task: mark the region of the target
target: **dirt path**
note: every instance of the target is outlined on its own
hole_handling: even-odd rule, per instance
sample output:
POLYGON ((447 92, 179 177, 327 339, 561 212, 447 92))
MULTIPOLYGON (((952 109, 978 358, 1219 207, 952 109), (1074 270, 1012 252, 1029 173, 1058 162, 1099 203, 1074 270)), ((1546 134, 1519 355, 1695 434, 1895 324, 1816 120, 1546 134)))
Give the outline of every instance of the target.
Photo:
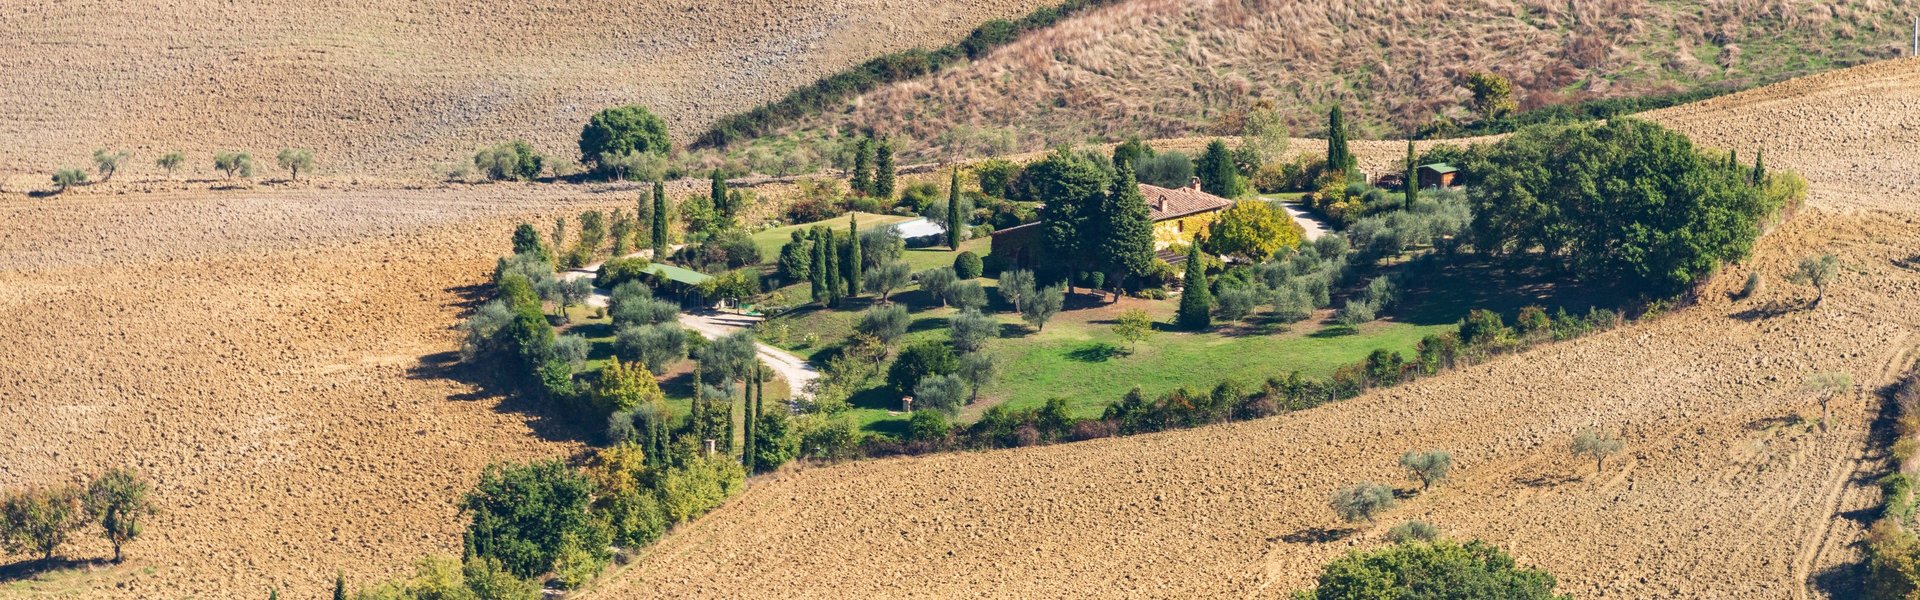
MULTIPOLYGON (((756 341, 757 355, 789 383, 793 398, 800 399, 812 398, 811 383, 819 378, 819 373, 805 360, 779 348, 756 341)), ((710 339, 716 339, 749 327, 758 322, 760 318, 715 311, 681 312, 679 320, 682 325, 710 339)))
POLYGON ((1300 208, 1297 203, 1287 202, 1278 203, 1292 219, 1302 227, 1304 239, 1310 241, 1316 240, 1328 233, 1328 226, 1317 217, 1300 208))

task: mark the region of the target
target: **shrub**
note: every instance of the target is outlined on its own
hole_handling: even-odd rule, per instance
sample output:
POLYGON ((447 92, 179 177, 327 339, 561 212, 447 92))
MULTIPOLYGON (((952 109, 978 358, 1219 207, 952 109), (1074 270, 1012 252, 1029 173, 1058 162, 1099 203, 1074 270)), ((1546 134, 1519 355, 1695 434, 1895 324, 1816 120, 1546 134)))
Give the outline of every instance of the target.
POLYGON ((524 465, 490 465, 482 472, 479 484, 462 500, 461 509, 472 516, 466 535, 475 556, 496 558, 509 571, 520 577, 532 577, 549 571, 570 535, 593 541, 596 532, 587 511, 592 486, 588 480, 558 460, 524 465))
POLYGON ((953 268, 957 278, 961 280, 967 280, 980 277, 983 272, 983 266, 982 259, 976 254, 971 251, 963 251, 955 259, 953 268))
POLYGON ((950 374, 936 374, 924 377, 913 387, 913 395, 916 405, 929 409, 936 410, 955 416, 968 399, 967 386, 958 376, 950 374))
POLYGON ((229 180, 236 176, 244 177, 252 177, 254 166, 252 156, 245 152, 221 152, 215 154, 214 159, 215 169, 224 173, 229 180))
POLYGON ((535 152, 531 146, 524 141, 518 140, 476 152, 473 161, 475 168, 481 171, 489 180, 528 180, 538 177, 544 166, 544 157, 535 152))
POLYGON ((945 443, 952 428, 944 412, 936 410, 915 410, 910 417, 907 430, 907 441, 936 444, 945 443))
POLYGON ((1530 305, 1522 308, 1517 317, 1515 325, 1521 335, 1530 336, 1547 331, 1552 325, 1551 320, 1543 308, 1536 305, 1530 305))
POLYGON ((63 193, 71 187, 88 183, 88 174, 83 170, 76 168, 63 168, 55 171, 51 178, 59 193, 63 193))
POLYGON ((889 369, 887 380, 888 386, 896 393, 903 395, 912 394, 923 378, 936 375, 949 375, 955 372, 958 366, 957 360, 949 346, 934 340, 928 340, 910 346, 901 352, 889 369))
POLYGON ((1348 299, 1335 316, 1335 322, 1343 326, 1354 327, 1373 321, 1377 318, 1375 307, 1371 302, 1363 299, 1348 299))
POLYGON ((1440 533, 1437 527, 1425 521, 1416 519, 1397 524, 1390 528, 1386 534, 1388 540, 1397 544, 1403 544, 1415 542, 1427 542, 1432 541, 1440 537, 1440 533))
POLYGON ((1408 470, 1410 477, 1421 483, 1423 492, 1446 478, 1452 466, 1451 454, 1440 449, 1423 452, 1409 451, 1400 458, 1400 465, 1408 470))
POLYGON ((1759 273, 1757 272, 1750 272, 1737 296, 1741 299, 1745 299, 1750 298, 1761 291, 1763 286, 1763 281, 1759 273))
POLYGON ((1371 482, 1364 482, 1337 490, 1330 500, 1330 506, 1342 519, 1351 522, 1372 522, 1377 514, 1394 506, 1396 503, 1392 489, 1384 485, 1371 482))
POLYGON ((643 257, 632 257, 630 258, 615 258, 605 261, 597 271, 593 282, 595 286, 612 289, 632 281, 643 285, 651 276, 651 261, 643 257))
POLYGON ((1365 552, 1354 551, 1325 565, 1312 590, 1300 593, 1299 597, 1326 600, 1361 598, 1497 598, 1511 600, 1558 600, 1566 597, 1553 595, 1556 579, 1544 571, 1520 568, 1509 555, 1495 547, 1476 540, 1463 545, 1449 540, 1397 544, 1365 552))
POLYGON ((1604 471, 1604 460, 1610 456, 1620 451, 1623 447, 1622 441, 1605 433, 1590 430, 1579 433, 1574 439, 1570 448, 1572 453, 1577 457, 1583 456, 1592 457, 1596 462, 1596 473, 1604 471))
POLYGON ((755 422, 753 442, 754 462, 755 470, 761 472, 771 471, 792 460, 798 453, 800 440, 794 430, 793 423, 786 410, 776 406, 758 415, 755 422))
POLYGON ((580 133, 578 145, 582 162, 593 166, 606 176, 619 176, 624 174, 613 172, 615 159, 638 154, 665 154, 670 148, 667 128, 663 120, 641 105, 628 105, 601 110, 591 117, 580 133))
POLYGON ((39 555, 42 559, 51 559, 72 533, 85 525, 81 489, 70 486, 35 488, 9 495, 0 501, 0 538, 5 548, 14 553, 39 555))
POLYGON ((717 507, 743 487, 745 478, 744 468, 736 461, 724 456, 689 459, 683 466, 667 470, 660 483, 661 502, 670 521, 675 524, 682 524, 717 507))
POLYGON ((568 538, 555 558, 553 569, 554 579, 563 589, 578 589, 597 577, 609 562, 609 557, 603 546, 597 549, 589 547, 577 538, 568 538))
POLYGON ((290 179, 297 180, 302 170, 311 170, 314 165, 314 158, 313 151, 306 149, 286 148, 279 151, 276 160, 280 167, 290 172, 290 179))
POLYGON ((1504 324, 1499 314, 1494 312, 1475 308, 1458 326, 1458 336, 1461 342, 1469 346, 1481 348, 1497 347, 1505 344, 1511 340, 1512 332, 1504 324))
POLYGON ((797 428, 801 442, 801 451, 804 455, 827 461, 838 461, 850 458, 860 442, 859 430, 849 416, 828 417, 824 415, 816 414, 804 417, 798 421, 797 428))
POLYGON ((906 309, 898 304, 889 306, 875 306, 864 312, 854 328, 856 332, 874 337, 884 344, 890 344, 906 333, 910 320, 906 309))

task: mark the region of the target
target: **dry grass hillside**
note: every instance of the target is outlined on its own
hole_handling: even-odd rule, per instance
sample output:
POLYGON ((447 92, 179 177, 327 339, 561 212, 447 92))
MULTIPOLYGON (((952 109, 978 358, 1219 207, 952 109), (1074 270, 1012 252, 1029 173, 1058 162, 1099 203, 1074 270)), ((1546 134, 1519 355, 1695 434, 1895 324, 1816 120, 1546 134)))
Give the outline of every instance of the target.
POLYGON ((788 472, 760 482, 733 502, 665 540, 593 597, 1279 597, 1309 584, 1319 565, 1350 549, 1379 545, 1388 526, 1412 518, 1429 520, 1454 536, 1486 539, 1510 549, 1521 562, 1550 569, 1574 597, 1667 598, 1759 598, 1850 597, 1859 577, 1839 567, 1855 559, 1860 520, 1879 495, 1871 480, 1883 453, 1868 441, 1880 390, 1920 357, 1920 271, 1911 266, 1920 246, 1920 180, 1911 169, 1920 149, 1920 61, 1902 60, 1834 72, 1650 116, 1714 145, 1766 149, 1769 165, 1798 169, 1813 182, 1808 206, 1761 242, 1751 260, 1715 279, 1699 305, 1657 319, 1339 403, 1276 418, 1160 434, 1036 448, 886 460, 788 472), (1452 450, 1458 471, 1444 487, 1412 499, 1354 535, 1326 543, 1318 534, 1342 527, 1325 503, 1333 489, 1362 480, 1405 481, 1394 460, 1405 450, 1452 450), (1814 292, 1780 279, 1802 257, 1828 251, 1840 256, 1846 271, 1819 309, 1806 308, 1814 292), (1568 454, 1567 443, 1584 427, 1622 432, 1627 450, 1603 474, 1568 454), (1830 431, 1814 427, 1819 403, 1800 388, 1805 376, 1833 370, 1853 374, 1856 393, 1836 402, 1830 431), (1749 270, 1763 273, 1769 284, 1755 299, 1729 300, 1749 270))
POLYGON ((996 51, 979 63, 883 88, 860 97, 850 111, 833 110, 795 128, 869 127, 906 136, 924 155, 932 144, 964 155, 1141 134, 1152 138, 1210 133, 1219 118, 1271 100, 1301 134, 1323 131, 1325 106, 1341 101, 1362 130, 1392 138, 1460 105, 1469 95, 1461 83, 1467 73, 1488 69, 1513 79, 1521 108, 1548 103, 1686 89, 1705 84, 1751 84, 1899 54, 1907 42, 1908 6, 1889 0, 1808 1, 1796 0, 1681 2, 1651 1, 1461 0, 1443 2, 1271 0, 1136 0, 1076 17, 996 51))
POLYGON ((90 151, 103 146, 134 150, 134 173, 158 175, 151 161, 170 149, 187 151, 192 174, 209 176, 213 151, 248 150, 268 160, 282 147, 314 148, 323 175, 422 178, 438 163, 466 161, 476 147, 522 137, 548 153, 572 156, 579 128, 595 110, 638 101, 663 114, 677 136, 689 136, 718 116, 779 97, 785 90, 881 53, 949 41, 987 19, 1024 14, 1037 0, 896 1, 838 0, 711 2, 691 0, 597 3, 538 0, 506 3, 390 0, 344 3, 271 0, 238 4, 219 0, 140 0, 125 3, 27 2, 0 11, 0 114, 0 183, 45 185, 46 175, 61 166, 87 166, 90 151))

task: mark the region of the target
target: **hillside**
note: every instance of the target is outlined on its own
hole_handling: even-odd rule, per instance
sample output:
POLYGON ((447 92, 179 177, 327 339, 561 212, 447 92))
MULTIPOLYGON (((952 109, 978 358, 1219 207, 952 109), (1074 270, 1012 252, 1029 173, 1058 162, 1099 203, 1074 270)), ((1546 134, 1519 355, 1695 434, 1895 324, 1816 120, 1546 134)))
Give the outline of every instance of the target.
POLYGON ((689 136, 718 116, 773 99, 794 85, 880 54, 957 37, 986 19, 1025 13, 1036 0, 727 2, 660 0, 615 5, 544 0, 508 3, 383 0, 349 3, 271 0, 241 4, 218 0, 138 1, 121 3, 35 2, 1 10, 0 69, 0 186, 42 185, 55 167, 88 166, 90 151, 102 145, 134 151, 133 176, 158 176, 152 160, 170 149, 189 153, 189 175, 209 176, 213 151, 248 150, 268 161, 283 146, 314 148, 323 174, 337 177, 430 178, 435 164, 464 162, 481 146, 523 137, 544 152, 572 156, 579 128, 593 111, 632 101, 651 106, 668 120, 676 136, 689 136))
POLYGON ((795 132, 867 127, 909 138, 917 159, 931 158, 938 148, 959 155, 999 153, 1138 134, 1151 138, 1215 133, 1217 125, 1263 101, 1271 101, 1299 135, 1323 132, 1326 106, 1340 101, 1364 134, 1399 137, 1439 115, 1455 111, 1470 94, 1460 85, 1466 74, 1487 69, 1512 79, 1519 107, 1716 86, 1748 85, 1899 54, 1907 43, 1908 14, 1897 1, 1865 0, 1823 3, 1793 1, 1680 3, 1634 0, 1571 3, 1534 0, 1465 0, 1448 2, 1249 0, 1136 0, 1075 17, 995 51, 983 59, 945 72, 884 87, 789 128, 795 132))
POLYGON ((1812 183, 1808 207, 1759 243, 1752 260, 1717 277, 1697 305, 1657 319, 1287 416, 1184 431, 1025 449, 885 460, 793 471, 759 482, 743 496, 651 549, 631 568, 590 598, 707 596, 1041 597, 1099 595, 1138 597, 1280 597, 1307 584, 1319 565, 1351 548, 1375 546, 1392 523, 1424 518, 1455 536, 1482 538, 1509 548, 1520 561, 1551 570, 1574 597, 1846 597, 1860 523, 1847 516, 1877 501, 1872 478, 1882 451, 1868 442, 1879 390, 1920 357, 1920 273, 1900 265, 1920 248, 1912 202, 1920 187, 1909 168, 1920 145, 1919 62, 1902 59, 1807 78, 1649 116, 1715 145, 1767 149, 1768 164, 1802 171, 1812 183), (1333 489, 1362 480, 1399 481, 1398 454, 1425 447, 1452 450, 1459 472, 1439 491, 1415 497, 1356 535, 1326 543, 1319 534, 1341 526, 1325 503, 1333 489), (1780 279, 1802 256, 1837 253, 1848 270, 1818 310, 1803 309, 1813 292, 1780 279), (1836 403, 1830 430, 1822 432, 1793 416, 1818 413, 1818 403, 1798 387, 1807 373, 1851 372, 1858 392, 1836 403), (1601 477, 1566 451, 1577 430, 1594 427, 1622 432, 1627 449, 1601 477), (1769 284, 1755 299, 1729 300, 1749 270, 1762 272, 1769 284))

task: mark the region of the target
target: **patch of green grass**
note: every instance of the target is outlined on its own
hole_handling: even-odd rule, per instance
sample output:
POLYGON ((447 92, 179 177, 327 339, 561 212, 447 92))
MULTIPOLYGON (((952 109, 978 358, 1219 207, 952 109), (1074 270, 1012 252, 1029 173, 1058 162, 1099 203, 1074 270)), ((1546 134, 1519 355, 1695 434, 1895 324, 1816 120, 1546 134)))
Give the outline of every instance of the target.
MULTIPOLYGON (((791 238, 791 232, 810 228, 817 225, 829 226, 837 229, 844 235, 847 226, 848 218, 843 215, 830 219, 810 223, 772 228, 752 234, 751 238, 759 250, 764 262, 769 264, 777 262, 780 250, 791 238)), ((874 226, 898 223, 910 220, 915 217, 857 212, 858 220, 862 230, 874 226)))

